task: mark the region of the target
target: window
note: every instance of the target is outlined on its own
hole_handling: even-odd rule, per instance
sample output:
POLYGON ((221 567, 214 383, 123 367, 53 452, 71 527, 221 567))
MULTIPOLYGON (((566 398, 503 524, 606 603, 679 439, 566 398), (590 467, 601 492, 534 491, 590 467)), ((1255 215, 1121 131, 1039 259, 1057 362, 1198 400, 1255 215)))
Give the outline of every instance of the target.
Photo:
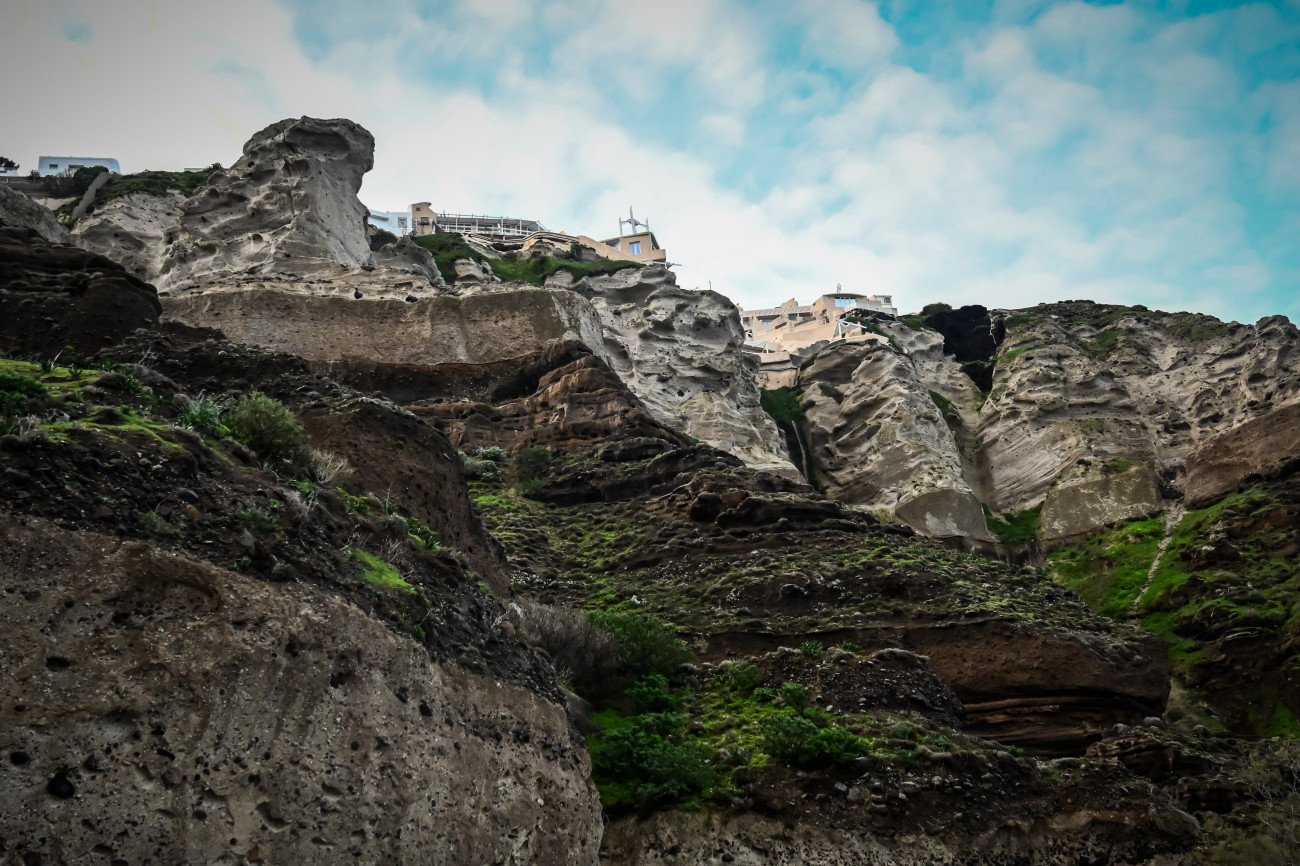
POLYGON ((856 300, 851 298, 835 298, 835 307, 849 307, 856 306, 856 300))
POLYGON ((49 165, 50 168, 59 168, 58 163, 51 162, 49 165))
POLYGON ((641 253, 641 242, 631 242, 629 246, 629 252, 633 255, 637 255, 641 253))

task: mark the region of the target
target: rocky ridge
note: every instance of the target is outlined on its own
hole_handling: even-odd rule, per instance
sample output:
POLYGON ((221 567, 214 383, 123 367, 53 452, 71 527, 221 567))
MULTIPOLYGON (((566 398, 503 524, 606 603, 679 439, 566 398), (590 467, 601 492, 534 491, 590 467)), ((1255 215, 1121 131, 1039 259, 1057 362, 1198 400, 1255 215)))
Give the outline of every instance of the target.
POLYGON ((357 197, 362 175, 373 165, 373 137, 351 121, 303 119, 281 121, 254 135, 233 167, 216 171, 190 199, 136 195, 113 200, 76 228, 77 242, 119 258, 140 276, 155 281, 168 316, 194 325, 221 328, 231 339, 293 353, 338 376, 357 369, 365 377, 376 367, 495 362, 531 351, 554 339, 581 339, 622 375, 657 417, 756 466, 795 474, 776 426, 759 411, 752 362, 740 349, 743 338, 735 306, 718 294, 680 289, 668 268, 657 266, 576 281, 557 275, 545 287, 496 281, 467 259, 455 264, 474 278, 446 284, 429 254, 410 240, 376 232, 367 240, 364 209, 357 197))

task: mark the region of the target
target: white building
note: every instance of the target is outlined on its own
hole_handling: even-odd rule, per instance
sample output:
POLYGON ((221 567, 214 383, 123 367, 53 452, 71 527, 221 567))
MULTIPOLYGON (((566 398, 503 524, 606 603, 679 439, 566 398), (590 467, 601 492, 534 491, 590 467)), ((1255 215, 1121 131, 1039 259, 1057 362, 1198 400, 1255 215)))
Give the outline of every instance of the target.
POLYGON ((39 156, 38 173, 42 176, 46 176, 75 173, 80 168, 101 166, 116 174, 121 174, 118 160, 111 158, 83 157, 39 156))
POLYGON ((412 233, 414 225, 411 209, 401 211, 381 211, 369 209, 368 223, 400 237, 412 233))

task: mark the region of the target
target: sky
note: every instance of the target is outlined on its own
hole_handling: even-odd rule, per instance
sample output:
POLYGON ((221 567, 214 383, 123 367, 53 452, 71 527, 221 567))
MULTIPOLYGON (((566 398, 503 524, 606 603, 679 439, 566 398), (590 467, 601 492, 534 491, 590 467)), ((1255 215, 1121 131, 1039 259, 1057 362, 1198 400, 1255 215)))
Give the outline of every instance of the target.
POLYGON ((1073 298, 1203 312, 1244 323, 1279 313, 1300 321, 1300 0, 1248 3, 1189 0, 1072 3, 1055 0, 803 0, 799 2, 530 0, 224 0, 220 3, 128 0, 7 0, 0 8, 0 61, 7 86, 0 152, 29 169, 40 155, 115 156, 125 172, 234 163, 250 134, 286 116, 349 117, 376 136, 375 165, 360 194, 372 210, 395 210, 426 200, 437 210, 538 219, 550 229, 609 238, 630 208, 654 230, 683 286, 715 289, 750 309, 835 291, 888 294, 904 312, 938 301, 1006 308, 1073 298))

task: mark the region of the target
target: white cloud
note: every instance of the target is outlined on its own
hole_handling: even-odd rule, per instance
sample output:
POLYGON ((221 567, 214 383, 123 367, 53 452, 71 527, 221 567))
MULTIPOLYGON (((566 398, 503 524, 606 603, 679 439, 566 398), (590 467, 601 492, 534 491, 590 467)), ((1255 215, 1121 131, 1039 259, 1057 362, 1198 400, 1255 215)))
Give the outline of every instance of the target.
POLYGON ((888 292, 906 309, 936 300, 1006 306, 1069 297, 1199 307, 1236 316, 1232 286, 1259 310, 1280 273, 1256 250, 1230 175, 1244 164, 1274 191, 1273 207, 1289 208, 1300 174, 1300 89, 1293 83, 1251 88, 1214 49, 1214 35, 1236 27, 1250 44, 1270 45, 1268 17, 1248 10, 1162 27, 1131 7, 999 1, 994 25, 954 44, 956 80, 898 65, 899 40, 872 3, 823 0, 793 9, 710 0, 641 7, 588 0, 540 4, 511 0, 445 6, 434 17, 410 2, 392 5, 378 22, 372 9, 349 4, 305 13, 337 43, 312 62, 300 50, 290 14, 255 0, 229 0, 218 14, 194 4, 103 1, 79 7, 94 37, 70 41, 59 24, 50 38, 43 4, 0 9, 0 60, 12 82, 5 153, 31 165, 38 153, 65 151, 118 156, 127 170, 231 162, 250 133, 286 115, 348 116, 376 134, 376 165, 361 198, 380 210, 428 199, 436 208, 537 218, 553 228, 599 236, 614 234, 629 204, 652 223, 686 286, 711 286, 750 308, 834 289, 888 292), (774 64, 777 41, 789 37, 808 67, 774 64), (449 78, 429 80, 426 67, 449 69, 449 78))

